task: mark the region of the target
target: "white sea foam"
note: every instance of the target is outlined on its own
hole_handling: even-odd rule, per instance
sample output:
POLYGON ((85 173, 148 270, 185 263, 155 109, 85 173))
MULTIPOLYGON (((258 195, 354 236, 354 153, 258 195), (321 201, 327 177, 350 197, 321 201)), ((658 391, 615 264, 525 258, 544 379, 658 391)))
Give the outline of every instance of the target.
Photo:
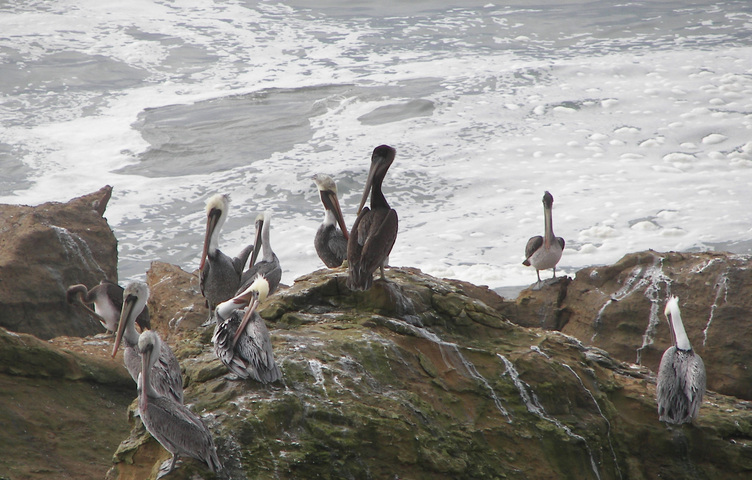
MULTIPOLYGON (((274 210, 272 241, 289 284, 296 276, 321 267, 311 241, 322 216, 311 174, 321 172, 333 175, 339 186, 347 223, 352 226, 372 147, 387 142, 397 148, 397 158, 384 183, 385 197, 399 213, 400 233, 389 261, 494 287, 531 284, 534 270, 520 265, 529 236, 543 234, 542 195, 548 189, 554 195, 554 231, 568 241, 557 273, 571 274, 583 266, 612 263, 629 251, 721 248, 751 240, 752 212, 744 204, 752 183, 750 39, 738 34, 749 29, 748 6, 733 4, 737 11, 719 11, 710 2, 681 11, 683 24, 695 27, 662 31, 661 22, 678 14, 671 8, 635 23, 655 22, 655 34, 622 35, 608 28, 610 16, 624 12, 624 5, 598 11, 599 24, 577 25, 566 21, 555 37, 536 29, 536 15, 557 15, 492 5, 423 9, 401 3, 387 20, 376 12, 336 15, 326 10, 302 9, 281 4, 108 2, 106 7, 92 0, 49 4, 11 3, 0 18, 2 60, 15 67, 0 81, 0 154, 22 163, 28 171, 1 185, 0 202, 35 204, 51 200, 62 201, 112 183, 116 187, 106 213, 119 241, 121 277, 141 276, 152 259, 174 262, 189 270, 197 267, 204 224, 202 202, 215 191, 230 193, 234 203, 219 247, 236 254, 252 237, 255 211, 274 210), (336 86, 307 93, 316 107, 309 118, 298 119, 311 138, 284 137, 284 127, 269 130, 238 150, 239 157, 231 166, 185 174, 178 153, 170 164, 169 176, 145 173, 149 141, 134 127, 141 115, 151 127, 148 111, 176 104, 201 105, 221 98, 238 97, 240 109, 260 104, 247 96, 288 93, 294 99, 305 87, 336 86), (265 144, 282 135, 280 146, 261 159, 242 161, 243 147, 265 144)), ((187 138, 198 137, 208 130, 231 152, 242 133, 220 119, 199 117, 187 138)), ((153 130, 156 135, 169 135, 183 128, 183 117, 168 117, 153 130)))

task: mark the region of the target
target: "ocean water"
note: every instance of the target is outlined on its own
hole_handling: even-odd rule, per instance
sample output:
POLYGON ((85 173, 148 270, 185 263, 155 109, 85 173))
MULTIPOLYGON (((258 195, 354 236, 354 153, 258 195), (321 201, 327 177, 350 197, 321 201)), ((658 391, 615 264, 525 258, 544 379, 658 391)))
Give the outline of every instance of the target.
POLYGON ((568 242, 557 272, 570 275, 585 266, 612 263, 627 253, 647 249, 684 251, 714 249, 750 254, 752 234, 752 1, 541 1, 526 2, 358 1, 288 2, 187 0, 183 1, 7 0, 0 2, 0 203, 26 204, 63 201, 110 184, 115 188, 106 215, 119 241, 120 281, 142 277, 153 259, 174 263, 189 271, 198 267, 205 225, 204 203, 215 192, 231 194, 231 209, 219 246, 232 256, 252 240, 255 215, 262 211, 273 211, 271 242, 283 265, 283 283, 291 284, 297 276, 322 267, 312 239, 324 214, 311 175, 324 172, 336 179, 347 224, 353 223, 374 146, 386 143, 396 148, 398 155, 384 182, 385 197, 399 213, 400 231, 390 258, 392 266, 415 266, 432 275, 462 279, 503 290, 533 283, 536 271, 521 264, 527 238, 543 233, 542 195, 546 189, 554 195, 554 231, 568 242))

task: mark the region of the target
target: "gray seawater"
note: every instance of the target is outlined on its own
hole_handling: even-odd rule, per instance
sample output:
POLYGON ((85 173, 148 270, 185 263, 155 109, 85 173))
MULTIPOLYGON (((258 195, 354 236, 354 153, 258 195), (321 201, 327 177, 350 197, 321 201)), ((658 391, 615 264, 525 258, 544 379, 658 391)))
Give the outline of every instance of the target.
MULTIPOLYGON (((321 215, 310 177, 319 170, 336 175, 343 205, 358 204, 371 147, 409 131, 398 146, 398 161, 387 179, 387 193, 401 213, 402 250, 392 255, 395 264, 447 265, 448 273, 501 285, 518 281, 452 269, 482 263, 503 269, 513 261, 499 255, 497 243, 509 240, 520 251, 523 241, 483 229, 479 211, 538 215, 541 187, 502 187, 510 206, 502 206, 487 196, 479 200, 472 192, 478 186, 490 189, 487 164, 514 171, 519 160, 513 155, 484 158, 482 152, 494 138, 532 138, 529 113, 483 106, 499 103, 499 92, 518 106, 537 92, 557 92, 557 82, 578 83, 577 73, 566 71, 566 65, 607 65, 616 75, 644 77, 641 68, 661 70, 647 63, 655 53, 704 54, 751 47, 752 2, 621 1, 576 1, 523 2, 343 1, 269 3, 244 1, 185 2, 76 2, 4 1, 0 6, 0 196, 6 202, 34 203, 71 198, 110 182, 116 186, 110 209, 120 245, 121 278, 139 277, 155 258, 195 269, 203 233, 203 204, 215 191, 233 191, 233 209, 222 240, 232 254, 250 238, 254 212, 270 209, 275 212, 275 247, 284 254, 285 282, 319 266, 310 240, 321 215), (69 139, 72 121, 91 118, 90 128, 105 130, 118 102, 127 102, 114 132, 96 132, 96 136, 121 142, 107 159, 69 139), (424 249, 412 231, 454 218, 469 222, 458 231, 428 230, 428 236, 446 234, 446 244, 424 249), (472 252, 453 248, 458 237, 478 235, 472 252), (442 113, 461 103, 470 110, 442 121, 442 113), (116 129, 136 132, 141 141, 122 140, 116 129), (634 63, 611 64, 613 58, 634 55, 634 63), (445 216, 449 202, 455 204, 451 218, 445 216)), ((556 125, 555 107, 581 112, 605 98, 603 93, 562 100, 542 98, 544 126, 556 125)), ((573 257, 593 241, 576 238, 578 227, 568 230, 573 257)), ((585 217, 583 228, 600 220, 573 204, 571 216, 585 217)), ((539 233, 537 217, 520 237, 539 233)), ((640 95, 641 87, 618 98, 622 103, 640 95)), ((559 153, 575 156, 575 147, 564 143, 559 153)), ((704 245, 728 245, 722 241, 698 239, 704 245)), ((633 114, 624 119, 625 126, 638 123, 633 114)), ((588 166, 572 165, 583 176, 588 166)))

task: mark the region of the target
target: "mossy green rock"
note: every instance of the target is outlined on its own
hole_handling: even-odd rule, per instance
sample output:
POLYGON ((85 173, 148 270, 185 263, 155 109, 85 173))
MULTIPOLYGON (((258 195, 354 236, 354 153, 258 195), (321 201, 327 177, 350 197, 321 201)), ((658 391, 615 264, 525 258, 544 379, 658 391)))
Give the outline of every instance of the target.
MULTIPOLYGON (((571 336, 511 325, 498 311, 469 296, 458 283, 439 280, 412 269, 388 269, 389 284, 378 280, 368 292, 350 292, 345 286, 345 270, 321 270, 298 279, 293 286, 270 297, 260 309, 272 333, 275 357, 285 376, 281 383, 265 386, 249 381, 231 380, 213 354, 205 327, 190 331, 172 331, 171 342, 179 357, 186 377, 186 403, 202 417, 212 432, 225 470, 215 477, 193 459, 184 459, 167 478, 292 479, 296 478, 355 479, 573 479, 748 478, 752 473, 752 410, 748 403, 710 392, 694 425, 670 427, 658 422, 654 396, 654 378, 649 370, 613 361, 605 351, 586 347, 571 336)), ((131 437, 115 457, 108 479, 154 478, 160 463, 170 456, 149 440, 135 417, 131 437)))

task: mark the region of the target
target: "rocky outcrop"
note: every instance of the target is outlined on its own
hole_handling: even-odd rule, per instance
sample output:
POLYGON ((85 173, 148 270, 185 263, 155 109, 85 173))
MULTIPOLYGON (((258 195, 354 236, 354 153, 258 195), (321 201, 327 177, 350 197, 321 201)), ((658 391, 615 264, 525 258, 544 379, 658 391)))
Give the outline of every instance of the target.
POLYGON ((201 293, 199 283, 198 270, 191 273, 186 272, 177 266, 156 261, 151 263, 150 267, 147 273, 147 282, 150 287, 150 294, 149 309, 155 321, 152 322, 152 328, 157 329, 162 337, 168 337, 174 333, 191 332, 207 321, 209 314, 205 301, 201 293))
MULTIPOLYGON (((439 280, 412 269, 389 269, 390 283, 376 282, 368 292, 350 292, 344 285, 344 269, 318 271, 298 279, 293 286, 270 297, 260 310, 271 330, 276 359, 284 374, 283 383, 267 386, 227 378, 227 370, 213 355, 210 342, 212 327, 183 328, 204 320, 206 312, 197 312, 196 297, 180 300, 169 311, 153 309, 152 322, 169 330, 171 342, 185 372, 186 402, 210 426, 226 470, 217 478, 357 478, 466 479, 486 478, 541 479, 748 478, 752 471, 752 406, 747 402, 709 392, 695 424, 669 428, 658 421, 654 397, 654 377, 649 369, 616 361, 605 351, 558 332, 517 326, 478 298, 489 293, 464 284, 439 280)), ((108 479, 154 478, 160 463, 169 457, 132 417, 132 435, 117 450, 108 479)), ((175 293, 193 282, 192 275, 160 264, 149 277, 155 304, 167 304, 185 293, 175 293)), ((188 458, 167 478, 214 478, 196 462, 188 458)))
POLYGON ((60 337, 51 342, 40 340, 30 335, 12 333, 0 327, 0 460, 0 478, 15 479, 69 478, 84 479, 103 478, 111 463, 112 454, 121 440, 128 434, 129 427, 126 411, 129 404, 136 394, 135 385, 122 364, 122 356, 115 360, 108 358, 112 340, 108 337, 72 338, 60 337))
POLYGON ((717 252, 675 253, 647 251, 627 255, 614 265, 588 268, 579 271, 573 281, 564 280, 541 290, 525 290, 505 311, 513 321, 525 324, 537 323, 545 328, 556 329, 580 339, 586 344, 602 348, 619 360, 636 363, 657 371, 661 356, 671 343, 670 329, 663 313, 667 298, 673 294, 679 297, 683 321, 692 345, 705 361, 709 389, 752 401, 752 372, 748 367, 752 362, 752 330, 747 325, 752 317, 752 278, 748 257, 717 252))
POLYGON ((102 214, 110 197, 112 188, 107 186, 94 193, 76 198, 66 203, 46 203, 35 207, 12 205, 0 205, 0 319, 0 326, 12 331, 27 333, 46 339, 62 335, 77 336, 92 335, 103 331, 100 323, 88 315, 66 303, 66 290, 69 285, 82 283, 91 288, 104 278, 117 282, 117 241, 102 214))
MULTIPOLYGON (((194 460, 184 459, 168 479, 408 478, 433 480, 491 478, 526 479, 746 479, 752 475, 752 409, 747 372, 750 300, 746 258, 718 253, 665 254, 650 251, 629 255, 613 266, 584 269, 573 279, 561 278, 508 302, 489 289, 454 280, 441 280, 410 268, 388 269, 389 284, 377 281, 368 292, 352 292, 346 288, 344 269, 314 271, 267 299, 259 311, 269 326, 283 381, 269 386, 232 379, 211 350, 212 326, 201 327, 208 315, 195 274, 155 261, 147 274, 152 325, 172 347, 182 364, 187 405, 203 417, 212 432, 226 470, 215 477, 194 460), (670 427, 657 421, 654 371, 670 337, 661 311, 669 294, 678 294, 690 340, 706 361, 709 390, 695 424, 670 427)), ((0 328, 0 427, 0 478, 103 478, 114 480, 155 478, 168 453, 146 432, 135 414, 136 386, 122 366, 122 353, 111 360, 112 336, 58 337, 48 342, 0 328)), ((115 241, 102 216, 110 188, 70 202, 0 210, 0 320, 16 325, 27 323, 30 309, 46 313, 32 325, 41 337, 57 335, 55 328, 76 326, 79 311, 65 305, 65 288, 72 283, 96 284, 102 276, 115 279, 115 241), (40 291, 57 291, 55 298, 40 297, 40 291), (84 264, 96 277, 81 278, 84 264)), ((97 322, 87 319, 96 333, 102 331, 97 322)))

